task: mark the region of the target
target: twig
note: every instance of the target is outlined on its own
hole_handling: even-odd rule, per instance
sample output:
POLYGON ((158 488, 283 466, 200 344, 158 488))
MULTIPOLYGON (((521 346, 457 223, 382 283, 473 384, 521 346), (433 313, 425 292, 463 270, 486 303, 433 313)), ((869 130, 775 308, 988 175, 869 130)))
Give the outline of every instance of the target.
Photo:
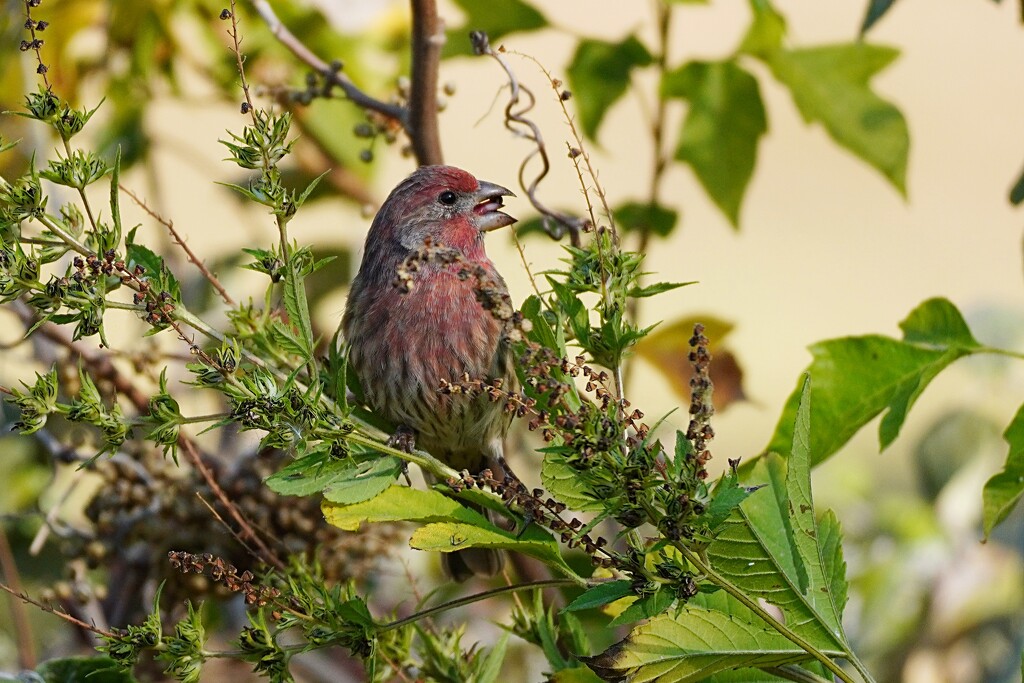
POLYGON ((306 46, 284 25, 266 0, 253 0, 252 5, 277 41, 286 47, 301 61, 318 73, 332 85, 341 89, 350 101, 362 108, 374 111, 399 122, 408 133, 410 129, 408 111, 400 105, 386 103, 369 96, 361 90, 344 74, 334 69, 318 57, 306 46))
MULTIPOLYGON (((13 599, 10 603, 11 618, 17 644, 19 666, 23 669, 34 669, 36 665, 36 656, 31 627, 24 601, 13 599)), ((5 526, 0 525, 0 567, 5 582, 9 583, 15 593, 23 593, 20 576, 7 535, 5 526)))
POLYGON ((550 170, 550 162, 542 134, 538 126, 525 115, 533 109, 536 100, 531 90, 521 84, 502 54, 503 47, 496 51, 491 48, 487 34, 476 30, 470 35, 476 55, 486 55, 496 60, 505 72, 509 80, 510 95, 505 110, 505 128, 518 137, 522 137, 534 143, 535 147, 524 159, 519 168, 519 181, 533 207, 542 215, 545 231, 554 239, 561 239, 567 230, 572 246, 580 247, 581 242, 580 233, 584 230, 585 220, 547 207, 537 196, 537 189, 550 170), (529 184, 525 179, 526 167, 534 156, 540 156, 541 169, 529 184))
POLYGON ((95 634, 108 638, 115 638, 114 634, 98 627, 92 624, 87 623, 73 616, 62 610, 57 609, 30 597, 24 592, 18 591, 3 583, 0 583, 0 589, 19 600, 32 605, 43 611, 54 615, 78 627, 95 634))
POLYGON ((214 517, 232 536, 248 553, 254 557, 258 557, 257 553, 253 550, 235 530, 223 518, 210 502, 205 499, 198 491, 196 495, 202 503, 214 517))
POLYGON ((187 258, 200 272, 218 292, 228 306, 234 306, 235 302, 217 278, 193 252, 174 227, 173 221, 164 218, 157 213, 145 202, 124 185, 119 183, 119 189, 125 193, 141 208, 150 216, 166 227, 175 243, 182 248, 187 258))
POLYGON ((436 0, 411 0, 412 16, 411 83, 408 116, 408 126, 413 150, 419 165, 443 164, 438 121, 437 91, 440 54, 445 38, 443 22, 438 18, 436 0))
POLYGON ((238 523, 243 537, 252 540, 260 552, 256 557, 261 561, 279 570, 285 570, 285 564, 266 544, 261 537, 257 535, 252 526, 238 508, 227 496, 217 481, 209 467, 204 461, 192 441, 183 437, 179 437, 179 446, 210 488, 214 495, 225 508, 230 516, 238 523))

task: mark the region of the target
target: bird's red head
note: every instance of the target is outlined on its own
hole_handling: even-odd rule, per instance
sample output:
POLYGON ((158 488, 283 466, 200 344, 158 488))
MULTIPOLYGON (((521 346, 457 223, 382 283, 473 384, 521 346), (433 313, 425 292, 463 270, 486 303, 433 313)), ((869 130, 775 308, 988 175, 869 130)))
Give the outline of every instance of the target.
POLYGON ((466 171, 451 166, 425 166, 416 170, 393 190, 374 219, 367 240, 367 250, 372 246, 398 243, 406 250, 417 249, 428 238, 434 243, 459 249, 472 259, 478 250, 482 254, 482 233, 512 224, 516 219, 502 212, 504 196, 514 195, 509 189, 484 181, 479 181, 466 171))

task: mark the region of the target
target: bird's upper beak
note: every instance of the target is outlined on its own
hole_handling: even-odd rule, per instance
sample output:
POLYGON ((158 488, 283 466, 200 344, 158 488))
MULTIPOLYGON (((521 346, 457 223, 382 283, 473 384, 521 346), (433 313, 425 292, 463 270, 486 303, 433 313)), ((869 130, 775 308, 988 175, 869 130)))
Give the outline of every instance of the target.
POLYGON ((515 196, 513 192, 499 185, 484 181, 479 181, 479 188, 475 194, 476 204, 473 211, 476 216, 476 225, 481 232, 489 231, 513 224, 517 220, 501 211, 504 196, 515 196))

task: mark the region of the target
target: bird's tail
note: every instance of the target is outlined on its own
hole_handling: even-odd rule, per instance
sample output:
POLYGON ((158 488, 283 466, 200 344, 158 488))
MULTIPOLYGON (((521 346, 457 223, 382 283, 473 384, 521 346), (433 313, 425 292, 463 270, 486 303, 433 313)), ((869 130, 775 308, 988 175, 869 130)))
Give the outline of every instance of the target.
POLYGON ((472 548, 443 554, 442 559, 442 567, 446 575, 455 581, 462 582, 474 577, 488 578, 497 575, 503 568, 505 561, 505 553, 501 550, 486 548, 472 548))

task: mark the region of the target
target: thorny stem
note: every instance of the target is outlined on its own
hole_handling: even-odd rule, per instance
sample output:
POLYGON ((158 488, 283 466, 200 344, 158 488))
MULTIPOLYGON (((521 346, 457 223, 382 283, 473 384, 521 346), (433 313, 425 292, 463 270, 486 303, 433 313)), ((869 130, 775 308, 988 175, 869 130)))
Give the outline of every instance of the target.
POLYGON ((408 116, 408 126, 413 150, 419 165, 431 165, 443 163, 439 129, 437 96, 440 53, 445 39, 443 23, 438 17, 436 0, 411 0, 412 16, 411 86, 408 116))
POLYGON ((571 587, 579 586, 579 583, 570 579, 550 579, 521 584, 504 586, 461 598, 444 603, 389 623, 378 626, 377 632, 382 633, 393 630, 446 611, 508 593, 515 593, 527 590, 566 586, 571 587))

